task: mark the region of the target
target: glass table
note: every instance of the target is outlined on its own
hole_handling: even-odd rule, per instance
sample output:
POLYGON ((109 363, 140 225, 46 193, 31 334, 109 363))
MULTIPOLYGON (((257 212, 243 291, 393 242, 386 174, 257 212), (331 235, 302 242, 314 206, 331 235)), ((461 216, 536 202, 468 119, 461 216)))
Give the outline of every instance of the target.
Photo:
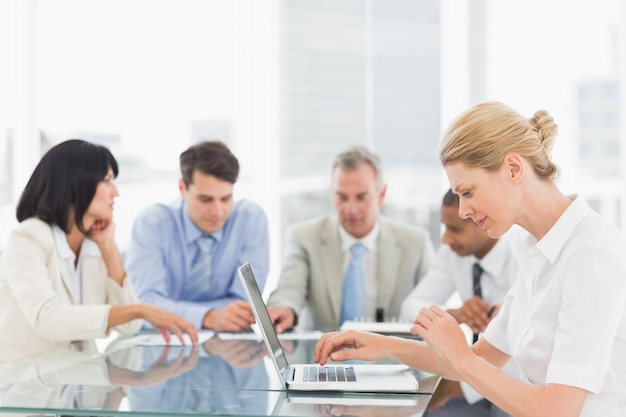
MULTIPOLYGON (((274 367, 266 354, 264 344, 255 338, 228 338, 215 335, 198 347, 178 346, 137 345, 132 340, 118 339, 101 351, 92 343, 77 344, 77 349, 59 350, 12 362, 0 364, 0 417, 5 413, 24 415, 56 415, 125 416, 161 415, 176 416, 188 415, 283 416, 379 415, 390 416, 423 416, 440 377, 414 371, 419 383, 419 393, 415 394, 297 393, 285 391, 274 367)), ((311 363, 319 332, 295 339, 280 338, 290 363, 311 363)))

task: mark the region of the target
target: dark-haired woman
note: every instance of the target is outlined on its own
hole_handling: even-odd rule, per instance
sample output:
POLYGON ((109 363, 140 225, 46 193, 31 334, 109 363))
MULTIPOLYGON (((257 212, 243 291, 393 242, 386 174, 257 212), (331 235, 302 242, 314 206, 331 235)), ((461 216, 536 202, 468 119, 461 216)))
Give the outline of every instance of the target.
POLYGON ((132 334, 141 328, 141 318, 151 323, 169 341, 169 331, 183 341, 182 332, 188 333, 193 342, 197 343, 197 333, 193 325, 177 315, 148 304, 139 304, 124 268, 114 237, 113 206, 118 193, 114 180, 118 173, 117 161, 107 148, 74 138, 56 145, 44 155, 32 174, 21 196, 17 209, 17 218, 20 223, 10 235, 0 263, 0 361, 10 360, 69 345, 72 341, 106 337, 112 329, 122 334, 132 334))

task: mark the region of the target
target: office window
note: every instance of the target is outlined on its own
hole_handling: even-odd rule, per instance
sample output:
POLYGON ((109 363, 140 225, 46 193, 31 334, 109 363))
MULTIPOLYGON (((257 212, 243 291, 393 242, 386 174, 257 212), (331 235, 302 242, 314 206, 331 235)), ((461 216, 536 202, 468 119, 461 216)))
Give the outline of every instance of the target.
POLYGON ((623 0, 601 0, 596 2, 493 0, 266 0, 142 0, 120 1, 98 0, 0 1, 0 224, 0 249, 14 223, 14 208, 21 189, 44 150, 65 138, 80 137, 108 145, 120 162, 120 195, 115 210, 120 247, 126 246, 134 216, 151 202, 171 200, 177 196, 177 158, 182 149, 201 139, 222 139, 236 152, 243 167, 236 197, 252 198, 267 208, 272 236, 272 276, 278 275, 284 230, 287 224, 333 210, 327 193, 333 156, 351 144, 365 144, 381 154, 388 191, 385 214, 429 227, 438 245, 438 205, 448 183, 437 159, 437 146, 441 133, 458 113, 479 100, 500 100, 530 116, 537 109, 546 108, 555 116, 561 132, 553 153, 563 172, 560 185, 564 191, 605 202, 606 193, 618 194, 614 212, 624 209, 624 112, 619 88, 625 81, 623 0), (595 176, 620 180, 611 191, 592 186, 595 176), (586 165, 582 179, 576 167, 583 161, 586 165))
POLYGON ((597 113, 581 115, 580 120, 580 126, 581 130, 594 129, 606 129, 617 128, 619 125, 619 114, 615 110, 613 111, 601 112, 597 113))
POLYGON ((598 82, 600 83, 580 86, 579 95, 579 99, 584 102, 604 102, 608 100, 619 100, 619 86, 617 82, 598 82))
POLYGON ((281 179, 320 177, 319 190, 291 191, 281 208, 283 225, 302 219, 302 209, 287 202, 307 201, 307 212, 318 214, 327 213, 329 208, 327 189, 329 184, 331 165, 336 155, 351 145, 367 145, 381 156, 385 179, 391 190, 387 210, 412 223, 427 222, 427 210, 438 198, 440 190, 440 168, 435 155, 440 126, 440 10, 438 0, 416 2, 409 0, 375 1, 349 0, 344 1, 284 0, 280 2, 280 27, 279 34, 280 56, 280 131, 281 179), (421 186, 403 188, 399 193, 394 184, 406 184, 421 182, 421 186), (312 191, 316 192, 320 199, 309 199, 312 191), (420 178, 433 179, 422 182, 420 178))

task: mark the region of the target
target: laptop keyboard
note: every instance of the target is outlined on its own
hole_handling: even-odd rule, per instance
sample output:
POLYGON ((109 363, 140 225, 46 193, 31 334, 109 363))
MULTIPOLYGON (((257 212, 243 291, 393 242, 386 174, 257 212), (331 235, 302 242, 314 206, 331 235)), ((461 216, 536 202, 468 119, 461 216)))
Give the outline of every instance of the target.
POLYGON ((350 382, 356 382, 356 377, 354 367, 350 366, 311 366, 309 367, 304 367, 303 371, 303 382, 335 382, 339 381, 350 382))

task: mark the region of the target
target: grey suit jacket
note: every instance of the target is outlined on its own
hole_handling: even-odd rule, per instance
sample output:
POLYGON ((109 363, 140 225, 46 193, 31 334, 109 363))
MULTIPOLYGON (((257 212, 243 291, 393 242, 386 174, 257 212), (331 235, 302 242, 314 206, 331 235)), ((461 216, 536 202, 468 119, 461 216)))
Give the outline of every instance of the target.
MULTIPOLYGON (((324 330, 337 329, 342 299, 343 276, 342 269, 343 264, 341 243, 336 216, 332 215, 306 221, 290 226, 287 231, 287 242, 280 280, 277 287, 272 293, 268 301, 268 306, 281 306, 290 308, 299 315, 306 306, 310 310, 312 323, 300 323, 304 327, 324 330)), ((378 306, 383 308, 387 317, 399 317, 401 303, 427 271, 434 256, 434 249, 428 232, 423 228, 392 220, 381 216, 378 240, 378 306)))

